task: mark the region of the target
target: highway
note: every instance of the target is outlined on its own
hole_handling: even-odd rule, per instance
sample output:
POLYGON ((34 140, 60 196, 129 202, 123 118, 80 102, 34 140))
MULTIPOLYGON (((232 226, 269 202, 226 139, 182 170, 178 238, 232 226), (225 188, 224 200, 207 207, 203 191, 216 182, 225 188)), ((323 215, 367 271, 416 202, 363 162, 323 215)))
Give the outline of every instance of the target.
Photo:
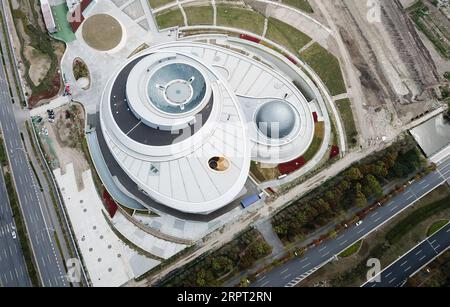
POLYGON ((434 189, 450 179, 450 157, 447 157, 438 167, 438 169, 425 177, 414 182, 406 188, 404 192, 392 198, 389 202, 368 215, 360 226, 353 225, 341 233, 334 239, 324 241, 322 244, 308 250, 302 258, 295 258, 279 266, 264 274, 260 274, 255 281, 250 285, 253 287, 290 287, 295 285, 308 276, 327 263, 335 259, 338 254, 385 223, 393 217, 413 204, 434 189))
POLYGON ((363 285, 363 287, 397 287, 401 286, 406 282, 408 278, 414 274, 449 248, 450 244, 450 224, 447 224, 445 227, 420 243, 377 275, 371 280, 363 285), (380 278, 380 282, 375 282, 376 278, 380 278))
POLYGON ((34 177, 22 143, 19 130, 15 120, 11 98, 9 93, 9 89, 3 65, 0 65, 0 128, 2 129, 5 146, 8 156, 20 204, 36 261, 38 270, 43 286, 69 286, 65 276, 65 272, 61 256, 57 248, 53 230, 47 227, 47 222, 41 207, 41 201, 38 196, 37 192, 39 188, 34 177))
POLYGON ((0 168, 0 286, 9 287, 31 287, 31 281, 28 275, 26 264, 22 251, 19 239, 16 233, 16 238, 13 238, 13 232, 16 232, 16 226, 10 205, 2 171, 0 168))

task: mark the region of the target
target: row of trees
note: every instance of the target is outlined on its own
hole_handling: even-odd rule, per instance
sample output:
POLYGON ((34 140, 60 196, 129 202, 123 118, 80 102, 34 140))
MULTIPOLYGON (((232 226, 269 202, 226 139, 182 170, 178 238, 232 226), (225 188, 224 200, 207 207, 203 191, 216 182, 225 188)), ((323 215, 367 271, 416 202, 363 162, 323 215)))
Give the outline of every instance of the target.
POLYGON ((297 240, 330 222, 334 218, 344 213, 355 206, 364 207, 371 201, 377 200, 383 196, 383 185, 396 179, 403 178, 417 171, 424 166, 424 161, 412 138, 408 137, 387 149, 371 157, 356 164, 311 193, 306 197, 294 203, 276 215, 272 221, 273 228, 283 242, 292 242, 297 240))
POLYGON ((216 251, 202 258, 198 261, 187 265, 181 269, 181 271, 162 283, 165 286, 188 287, 220 286, 226 276, 240 270, 252 267, 257 260, 268 255, 272 252, 272 247, 267 243, 256 229, 251 229, 246 232, 237 238, 216 251))

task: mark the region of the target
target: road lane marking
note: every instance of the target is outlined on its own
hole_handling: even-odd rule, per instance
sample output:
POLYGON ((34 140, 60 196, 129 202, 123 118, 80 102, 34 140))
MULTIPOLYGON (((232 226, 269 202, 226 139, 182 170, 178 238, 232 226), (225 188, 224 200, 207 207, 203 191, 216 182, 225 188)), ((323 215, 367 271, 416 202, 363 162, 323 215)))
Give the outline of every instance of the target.
POLYGON ((366 230, 366 228, 363 228, 359 230, 358 229, 357 234, 361 234, 360 233, 366 230))
POLYGON ((302 266, 302 268, 306 268, 308 266, 312 264, 310 263, 305 264, 307 265, 302 266))
POLYGON ((407 260, 403 262, 400 266, 401 267, 407 263, 408 261, 407 260))
POLYGON ((330 253, 331 252, 329 252, 325 253, 325 254, 320 257, 322 258, 328 256, 330 253))
POLYGON ((288 271, 290 269, 288 268, 284 269, 286 270, 281 271, 281 275, 282 275, 288 271))
POLYGON ((283 280, 284 280, 290 277, 292 274, 289 274, 284 277, 283 276, 283 280))
POLYGON ((349 241, 347 240, 346 240, 342 242, 338 245, 341 246, 347 243, 349 241))
POLYGON ((417 256, 418 255, 423 251, 421 250, 419 250, 415 255, 417 256))
POLYGON ((326 249, 327 249, 327 246, 324 246, 326 247, 322 247, 320 250, 319 248, 319 252, 321 252, 326 249))
POLYGON ((393 272, 388 272, 390 273, 386 274, 385 278, 386 276, 386 278, 390 276, 392 273, 393 272))
POLYGON ((411 266, 410 266, 403 271, 406 272, 410 270, 411 268, 411 266))
POLYGON ((389 281, 389 285, 390 284, 394 281, 395 281, 396 277, 395 277, 389 281))
POLYGON ((426 258, 426 255, 424 255, 418 260, 421 261, 425 258, 426 258))
POLYGON ((306 257, 302 259, 298 262, 301 263, 307 260, 309 258, 307 257, 306 257))

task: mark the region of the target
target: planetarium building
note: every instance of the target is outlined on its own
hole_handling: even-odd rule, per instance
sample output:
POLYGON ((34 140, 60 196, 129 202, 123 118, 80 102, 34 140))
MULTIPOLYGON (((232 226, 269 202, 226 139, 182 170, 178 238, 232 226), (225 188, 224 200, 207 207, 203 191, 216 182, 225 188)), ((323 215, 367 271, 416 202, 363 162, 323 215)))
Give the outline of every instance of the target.
POLYGON ((108 148, 118 165, 142 192, 160 204, 186 213, 207 214, 226 206, 240 194, 248 177, 251 160, 267 163, 280 163, 294 159, 306 151, 312 140, 314 129, 313 118, 307 102, 300 92, 281 74, 254 59, 216 45, 180 41, 150 48, 130 58, 109 81, 103 93, 100 109, 100 122, 103 135, 108 148))

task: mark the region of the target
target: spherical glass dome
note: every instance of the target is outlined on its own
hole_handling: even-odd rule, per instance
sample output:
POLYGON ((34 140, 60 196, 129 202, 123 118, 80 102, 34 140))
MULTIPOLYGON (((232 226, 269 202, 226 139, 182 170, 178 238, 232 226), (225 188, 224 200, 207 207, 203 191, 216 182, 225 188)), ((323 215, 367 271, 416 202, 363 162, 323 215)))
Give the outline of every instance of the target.
POLYGON ((206 92, 206 82, 204 77, 200 71, 193 66, 183 63, 171 63, 157 69, 150 78, 148 85, 148 95, 152 104, 163 112, 174 114, 179 114, 189 112, 199 105, 204 99, 206 92))
POLYGON ((275 100, 266 103, 260 107, 260 108, 257 112, 255 120, 259 131, 265 135, 269 138, 277 139, 281 139, 286 137, 291 134, 294 129, 296 122, 297 116, 296 118, 295 112, 296 112, 293 108, 288 102, 280 100, 275 100))

